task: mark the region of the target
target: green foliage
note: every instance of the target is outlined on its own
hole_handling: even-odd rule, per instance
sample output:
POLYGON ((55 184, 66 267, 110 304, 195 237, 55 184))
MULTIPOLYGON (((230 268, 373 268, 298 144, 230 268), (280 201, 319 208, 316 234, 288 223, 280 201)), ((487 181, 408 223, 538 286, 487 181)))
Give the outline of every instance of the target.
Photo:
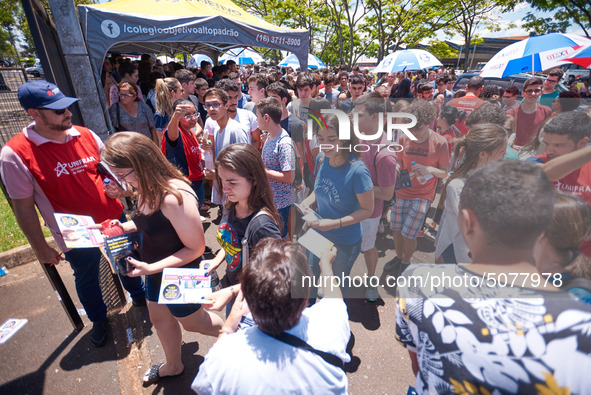
MULTIPOLYGON (((14 214, 3 193, 0 193, 0 222, 3 226, 0 229, 0 252, 8 251, 13 248, 28 244, 28 242, 17 223, 14 214)), ((51 234, 47 228, 43 226, 43 232, 45 237, 51 236, 51 234)))
MULTIPOLYGON (((531 7, 538 11, 550 12, 554 15, 551 17, 539 17, 530 12, 524 19, 526 22, 523 27, 530 30, 534 34, 538 35, 553 32, 564 32, 568 27, 576 25, 581 28, 586 36, 591 38, 591 7, 588 0, 525 0, 531 7)), ((523 0, 508 0, 504 10, 512 10, 523 0)))
POLYGON ((457 57, 458 51, 454 49, 445 42, 443 41, 431 41, 429 44, 429 49, 427 50, 439 59, 450 58, 457 57))

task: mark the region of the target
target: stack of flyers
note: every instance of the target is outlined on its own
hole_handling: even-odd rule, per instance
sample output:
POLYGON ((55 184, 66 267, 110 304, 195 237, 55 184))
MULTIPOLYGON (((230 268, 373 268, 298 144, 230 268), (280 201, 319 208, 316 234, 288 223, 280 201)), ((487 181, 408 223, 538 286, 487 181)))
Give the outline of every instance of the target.
POLYGON ((162 273, 162 279, 158 302, 160 304, 183 304, 206 303, 210 303, 209 299, 205 298, 212 293, 211 284, 211 277, 207 275, 206 269, 188 268, 165 268, 162 273))
POLYGON ((103 237, 101 233, 98 229, 87 229, 87 226, 95 224, 94 220, 89 216, 60 213, 53 213, 58 225, 58 226, 66 245, 69 248, 91 248, 96 247, 103 243, 103 237))

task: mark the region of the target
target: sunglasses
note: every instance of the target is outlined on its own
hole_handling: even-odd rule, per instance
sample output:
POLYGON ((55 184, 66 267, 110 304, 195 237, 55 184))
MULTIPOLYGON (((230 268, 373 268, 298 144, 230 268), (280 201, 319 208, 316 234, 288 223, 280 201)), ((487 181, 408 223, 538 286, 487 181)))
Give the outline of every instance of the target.
POLYGON ((59 109, 59 110, 43 108, 37 108, 40 110, 45 110, 54 112, 57 115, 61 115, 65 114, 66 110, 70 111, 70 107, 68 107, 64 109, 59 109))

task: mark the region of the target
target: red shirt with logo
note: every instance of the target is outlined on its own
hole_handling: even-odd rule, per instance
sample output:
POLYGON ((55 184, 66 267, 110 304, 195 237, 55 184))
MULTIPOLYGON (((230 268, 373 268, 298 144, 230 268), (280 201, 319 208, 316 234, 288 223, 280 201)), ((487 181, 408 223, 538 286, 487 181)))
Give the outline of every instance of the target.
MULTIPOLYGON (((555 189, 572 195, 581 197, 583 199, 591 206, 591 163, 588 163, 559 180, 553 182, 555 189)), ((546 153, 535 157, 539 158, 544 163, 550 161, 546 153)))
MULTIPOLYGON (((590 162, 559 180, 553 182, 555 189, 575 196, 579 196, 587 202, 587 204, 591 205, 591 162, 590 162)), ((591 241, 586 241, 579 247, 585 256, 591 256, 591 241)), ((547 154, 535 156, 545 164, 549 161, 547 154)))
POLYGON ((456 107, 459 111, 463 111, 465 114, 461 121, 457 121, 455 125, 461 133, 461 137, 468 133, 468 128, 465 124, 465 121, 468 115, 483 104, 485 103, 485 101, 477 97, 473 93, 469 93, 465 96, 461 97, 452 99, 447 105, 456 107))
MULTIPOLYGON (((24 132, 11 139, 2 150, 0 161, 2 176, 10 196, 14 199, 21 199, 33 196, 44 218, 55 237, 57 229, 52 212, 61 212, 91 216, 97 223, 109 219, 119 219, 122 213, 122 204, 116 199, 111 199, 104 194, 103 180, 97 172, 96 166, 100 159, 99 138, 87 129, 77 126, 68 131, 68 137, 65 144, 46 139, 34 132, 34 124, 26 128, 24 132)), ((60 248, 65 248, 57 237, 60 248)))

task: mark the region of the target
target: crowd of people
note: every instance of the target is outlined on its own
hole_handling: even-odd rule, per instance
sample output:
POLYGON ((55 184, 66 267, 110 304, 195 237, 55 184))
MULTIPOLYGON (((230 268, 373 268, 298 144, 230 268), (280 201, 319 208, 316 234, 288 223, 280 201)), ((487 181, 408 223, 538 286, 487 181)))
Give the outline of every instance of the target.
MULTIPOLYGON (((194 71, 175 63, 160 65, 145 54, 137 64, 116 56, 106 59, 101 77, 114 133, 103 143, 91 130, 72 125, 69 107, 78 99, 65 97, 54 84, 43 81, 28 82, 19 88, 19 101, 34 121, 1 150, 0 171, 14 205, 15 216, 41 262, 58 263, 61 255, 45 243, 34 208, 36 204, 74 271, 78 295, 93 324, 91 342, 102 347, 107 337, 106 311, 98 286, 98 250, 66 249, 52 214, 58 212, 91 215, 98 225, 107 220, 123 232, 142 232, 141 259, 129 258, 130 274, 121 277, 136 306, 146 304, 167 360, 149 368, 141 379, 144 387, 185 370, 181 361, 182 328, 220 338, 207 354, 191 387, 199 394, 272 392, 283 393, 347 393, 347 378, 343 365, 351 360, 346 351, 350 336, 346 300, 351 294, 350 286, 328 287, 304 283, 304 277, 349 276, 360 254, 364 257, 368 277, 379 275, 377 237, 389 227, 395 246, 382 271, 391 276, 471 276, 490 279, 490 275, 526 274, 528 279, 509 290, 487 282, 471 292, 444 286, 434 294, 423 287, 398 287, 395 337, 409 352, 418 393, 529 393, 545 388, 563 388, 579 394, 591 387, 585 371, 591 362, 589 332, 591 305, 591 116, 579 91, 556 92, 563 71, 551 70, 544 79, 531 77, 522 88, 487 85, 477 75, 458 88, 453 69, 390 73, 376 77, 359 67, 301 72, 288 68, 240 67, 233 62, 213 67, 206 60, 194 71), (163 268, 183 266, 204 268, 211 276, 223 267, 222 289, 211 294, 209 305, 163 305, 156 303, 163 268), (433 237, 436 257, 430 266, 416 264, 417 238, 433 237), (103 160, 127 190, 105 191, 95 164, 103 160), (202 224, 217 208, 217 246, 206 246, 202 224), (298 245, 299 236, 308 231, 329 242, 322 253, 298 245), (129 218, 125 216, 118 198, 135 199, 129 218), (72 191, 86 197, 72 202, 72 191), (216 311, 226 310, 225 321, 216 311)), ((379 286, 365 284, 365 298, 369 304, 380 298, 379 286)))

